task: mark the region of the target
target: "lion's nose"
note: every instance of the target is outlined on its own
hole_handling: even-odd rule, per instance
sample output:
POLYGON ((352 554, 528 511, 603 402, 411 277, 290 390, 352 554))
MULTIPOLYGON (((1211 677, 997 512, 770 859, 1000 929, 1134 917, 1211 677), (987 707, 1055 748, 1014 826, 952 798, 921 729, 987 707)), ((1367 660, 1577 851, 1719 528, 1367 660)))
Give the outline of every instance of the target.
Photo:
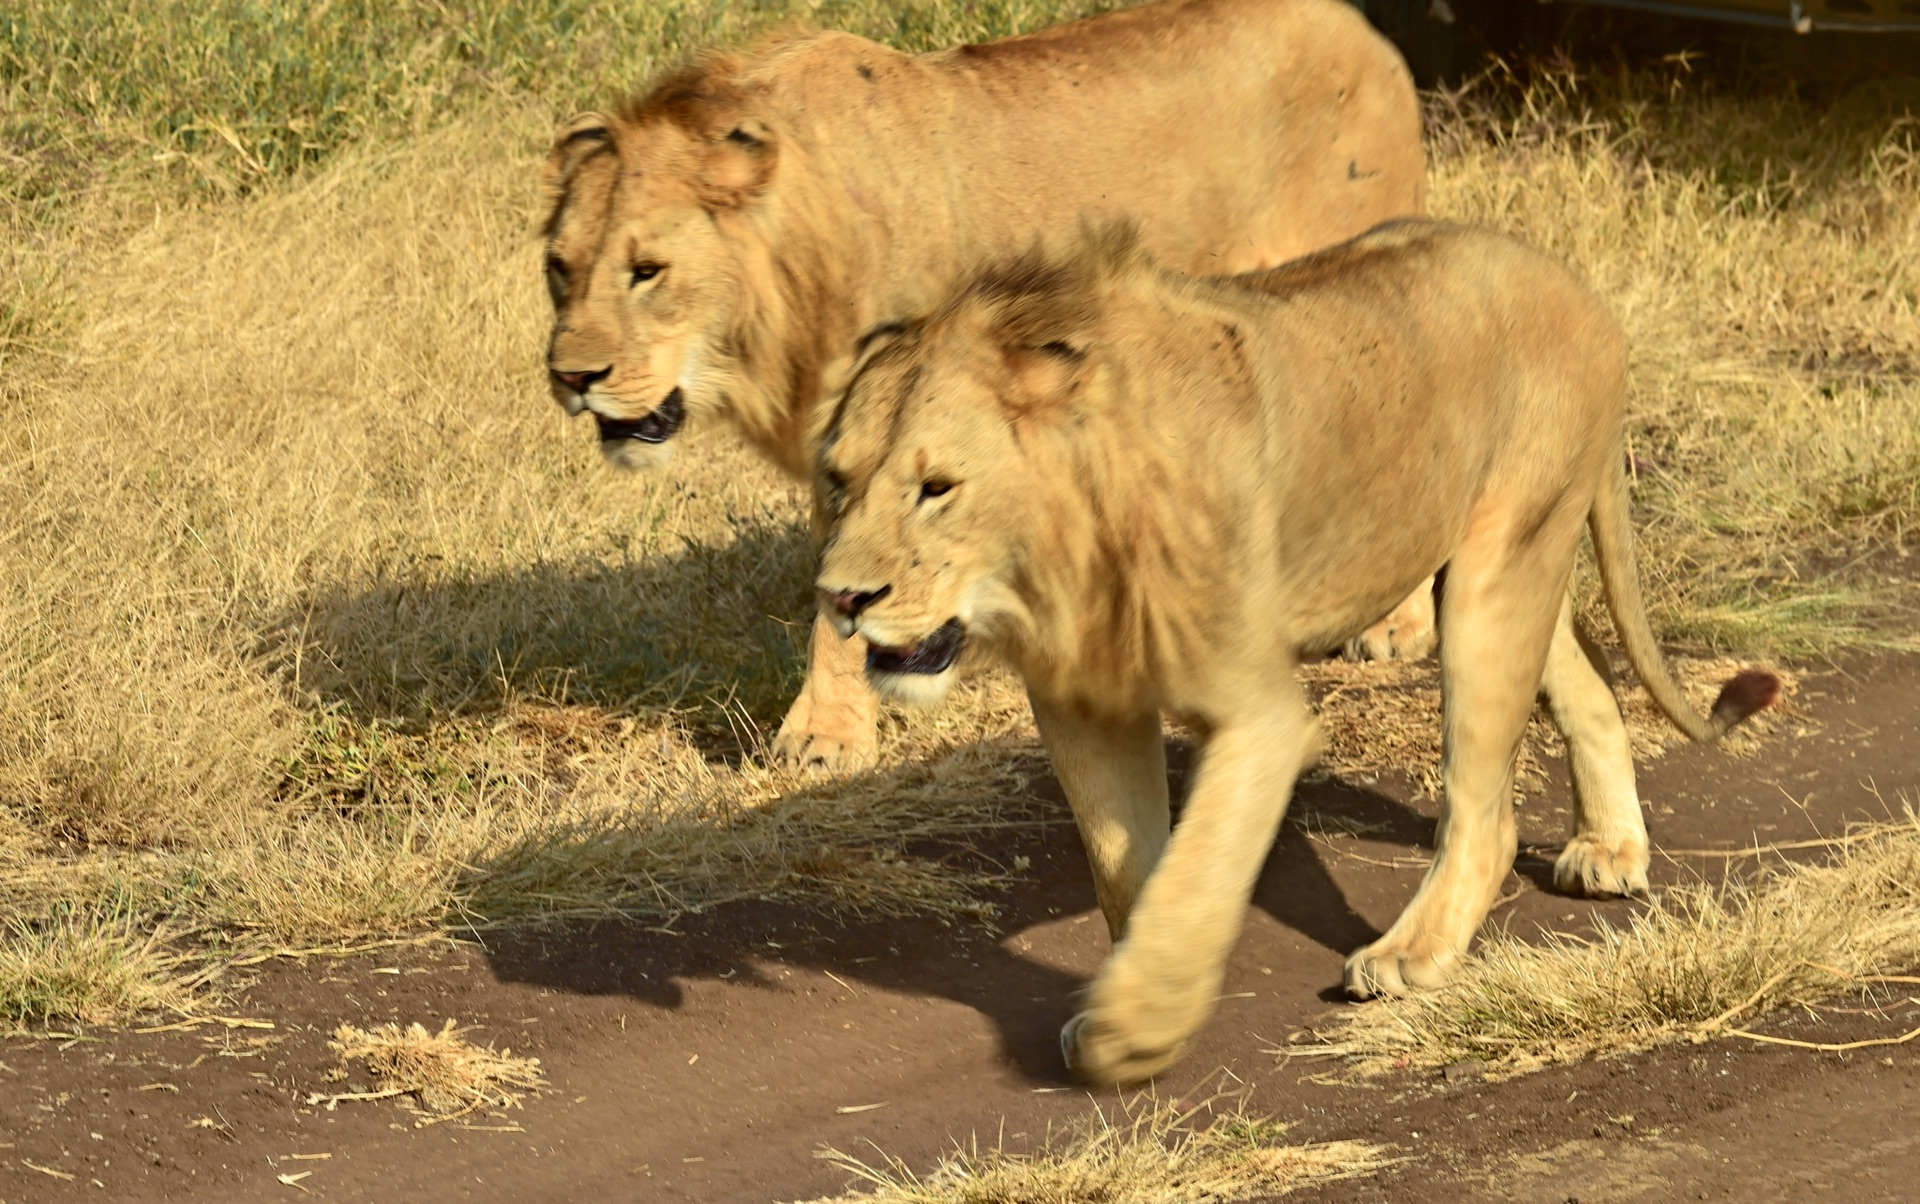
POLYGON ((856 618, 866 609, 891 593, 891 585, 867 592, 822 590, 822 594, 830 607, 836 612, 848 618, 856 618))
POLYGON ((550 369, 551 377, 575 393, 584 395, 592 385, 607 378, 612 370, 608 367, 595 371, 565 372, 555 369, 550 369))

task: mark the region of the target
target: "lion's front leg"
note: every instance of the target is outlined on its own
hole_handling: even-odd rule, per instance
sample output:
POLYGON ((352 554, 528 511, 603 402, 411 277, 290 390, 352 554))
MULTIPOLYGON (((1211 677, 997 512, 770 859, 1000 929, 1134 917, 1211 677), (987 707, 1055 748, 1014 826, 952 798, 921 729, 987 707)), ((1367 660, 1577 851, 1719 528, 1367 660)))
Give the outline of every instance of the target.
POLYGON ((1118 942, 1145 881, 1160 857, 1169 837, 1170 815, 1164 744, 1159 713, 1151 710, 1120 720, 1105 719, 1076 704, 1052 701, 1029 694, 1037 724, 1080 831, 1100 905, 1112 939, 1118 942))
POLYGON ((865 679, 866 641, 858 636, 843 639, 824 618, 816 615, 810 639, 807 673, 800 693, 789 709, 773 743, 773 754, 781 763, 797 768, 816 766, 839 774, 870 767, 877 759, 878 700, 865 679))
POLYGON ((1347 641, 1343 655, 1350 660, 1419 660, 1431 654, 1437 642, 1436 608, 1434 594, 1434 578, 1430 577, 1383 619, 1347 641))
POLYGON ((1061 1030, 1062 1050, 1070 1070, 1100 1084, 1134 1081, 1154 1075, 1174 1062, 1212 1011, 1255 882, 1283 818, 1294 780, 1317 748, 1317 727, 1287 669, 1263 705, 1218 727, 1206 747, 1183 816, 1141 894, 1122 939, 1088 991, 1086 1007, 1061 1030))

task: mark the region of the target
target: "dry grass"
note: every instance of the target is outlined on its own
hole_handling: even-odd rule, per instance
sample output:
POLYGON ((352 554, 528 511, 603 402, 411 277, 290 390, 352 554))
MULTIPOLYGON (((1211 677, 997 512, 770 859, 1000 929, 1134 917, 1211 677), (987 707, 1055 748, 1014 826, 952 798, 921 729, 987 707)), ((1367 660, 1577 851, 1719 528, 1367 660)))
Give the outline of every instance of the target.
POLYGON ((1353 1008, 1322 1035, 1328 1045, 1300 1044, 1286 1053, 1335 1052, 1355 1059, 1363 1072, 1395 1067, 1444 1065, 1464 1059, 1486 1060, 1496 1073, 1515 1073, 1550 1063, 1718 1035, 1735 1022, 1787 1005, 1858 993, 1875 976, 1920 965, 1920 821, 1857 831, 1826 862, 1773 864, 1750 880, 1671 888, 1622 927, 1602 922, 1592 940, 1551 934, 1540 944, 1505 932, 1491 935, 1454 983, 1437 992, 1353 1008))
POLYGON ((538 355, 543 301, 514 282, 536 268, 531 164, 550 128, 546 112, 506 107, 390 151, 351 153, 325 174, 231 207, 163 212, 124 237, 67 356, 36 360, 5 436, 0 599, 0 835, 19 864, 52 867, 6 890, 27 917, 58 905, 75 870, 196 882, 179 904, 198 922, 300 945, 541 914, 672 913, 746 895, 801 897, 857 909, 920 907, 981 914, 1000 868, 906 854, 911 840, 961 840, 1019 817, 1032 752, 1018 698, 1003 680, 979 683, 970 709, 889 726, 894 769, 833 789, 763 768, 757 753, 796 680, 807 552, 795 494, 739 448, 710 441, 674 481, 654 485, 605 472, 592 442, 544 403, 538 355))
MULTIPOLYGON (((0 516, 0 914, 43 934, 116 883, 134 893, 128 925, 300 946, 561 915, 678 912, 752 894, 874 910, 921 907, 979 915, 1009 867, 921 853, 1021 819, 1037 751, 1018 690, 990 677, 937 716, 888 717, 883 773, 829 785, 768 770, 758 754, 798 682, 809 558, 798 494, 735 444, 700 431, 667 482, 615 476, 546 398, 539 360, 547 318, 534 235, 537 163, 569 87, 643 71, 652 60, 605 60, 619 38, 664 58, 707 36, 732 37, 798 7, 651 6, 546 46, 543 21, 601 11, 527 0, 473 44, 484 80, 466 83, 432 26, 414 63, 424 102, 356 76, 337 93, 359 106, 299 149, 286 139, 326 83, 292 72, 264 90, 243 68, 285 58, 281 44, 195 67, 186 33, 79 41, 100 96, 32 56, 0 63, 2 116, 48 135, 8 144, 33 162, 35 197, 0 198, 0 516), (116 185, 61 174, 60 147, 91 146, 116 185), (515 82, 561 75, 597 44, 603 61, 549 91, 515 82), (168 173, 239 181, 224 200, 168 173), (178 109, 196 131, 151 125, 178 109), (181 156, 146 173, 155 149, 181 156)), ((1637 344, 1635 451, 1656 620, 1668 636, 1746 653, 1887 638, 1874 616, 1901 598, 1874 558, 1911 541, 1920 471, 1920 166, 1915 125, 1868 97, 1830 112, 1739 102, 1639 78, 1464 97, 1434 106, 1435 209, 1514 228, 1578 262, 1622 314, 1637 344)), ((821 7, 821 18, 918 47, 1040 24, 1077 6, 847 3, 821 7)), ((1335 715, 1354 736, 1328 767, 1359 772, 1378 762, 1377 698, 1335 715)), ((1438 730, 1415 691, 1380 731, 1438 730)), ((138 19, 212 21, 227 9, 156 5, 138 19)), ((340 80, 385 49, 340 51, 340 80)), ((6 1004, 9 1022, 74 1013, 6 1004)), ((427 9, 400 6, 407 46, 427 9)))
POLYGON ((192 1003, 194 992, 186 957, 172 949, 166 929, 143 922, 147 917, 130 914, 110 901, 89 906, 68 904, 35 922, 13 915, 0 922, 0 1028, 44 1026, 59 1022, 107 1023, 132 1015, 164 1009, 182 1010, 192 1003))
MULTIPOLYGON (((434 1119, 446 1119, 484 1108, 499 1109, 518 1106, 527 1093, 540 1091, 546 1084, 539 1060, 472 1044, 450 1018, 436 1034, 417 1022, 404 1027, 390 1022, 366 1031, 345 1023, 337 1028, 329 1045, 345 1063, 360 1061, 381 1085, 376 1090, 314 1095, 308 1102, 334 1104, 344 1099, 412 1096, 434 1119)), ((343 1066, 333 1077, 344 1080, 350 1072, 343 1066)))
POLYGON ((1269 1199, 1302 1188, 1371 1174, 1393 1163, 1382 1147, 1354 1141, 1295 1144, 1284 1141, 1285 1125, 1236 1112, 1196 1125, 1193 1113, 1156 1100, 1117 1123, 1098 1112, 1065 1133, 1051 1134, 1036 1154, 1013 1154, 998 1146, 983 1151, 976 1142, 947 1156, 936 1169, 922 1177, 895 1159, 884 1158, 878 1166, 833 1148, 820 1152, 867 1187, 817 1204, 1188 1204, 1269 1199))
MULTIPOLYGON (((1634 351, 1631 439, 1641 567, 1656 626, 1666 637, 1720 650, 1802 653, 1860 641, 1913 643, 1916 573, 1907 566, 1920 508, 1920 104, 1896 83, 1866 86, 1824 110, 1785 96, 1722 96, 1692 85, 1678 66, 1670 76, 1541 77, 1528 91, 1484 88, 1430 105, 1434 212, 1505 228, 1567 259, 1585 273, 1623 322, 1634 351)), ((1589 584, 1589 617, 1596 631, 1610 630, 1589 584)))
POLYGON ((12 197, 44 215, 79 190, 146 186, 156 179, 217 196, 244 192, 317 162, 358 141, 422 133, 481 98, 531 94, 559 108, 577 107, 673 63, 690 48, 740 40, 794 18, 855 31, 916 50, 991 38, 1111 5, 1070 0, 807 0, 677 0, 673 3, 624 4, 593 0, 343 0, 265 5, 242 0, 166 0, 102 9, 55 0, 14 0, 0 33, 0 201, 12 197))

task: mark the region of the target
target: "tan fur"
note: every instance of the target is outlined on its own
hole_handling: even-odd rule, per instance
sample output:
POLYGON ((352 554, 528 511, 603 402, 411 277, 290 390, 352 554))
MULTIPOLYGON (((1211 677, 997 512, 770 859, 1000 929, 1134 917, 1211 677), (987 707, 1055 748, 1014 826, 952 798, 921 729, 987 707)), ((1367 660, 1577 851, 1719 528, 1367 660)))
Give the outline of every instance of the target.
MULTIPOLYGON (((585 115, 561 131, 547 166, 550 284, 556 308, 549 363, 556 374, 602 374, 582 391, 555 379, 557 399, 613 423, 642 423, 678 391, 689 429, 724 421, 791 473, 807 476, 824 420, 820 399, 841 380, 857 335, 880 321, 926 311, 958 270, 986 256, 1016 251, 1043 229, 1073 229, 1083 217, 1127 216, 1139 221, 1143 243, 1173 269, 1218 275, 1272 265, 1423 207, 1424 171, 1416 97, 1400 57, 1342 0, 1163 0, 1017 38, 912 57, 840 32, 784 37, 747 56, 716 56, 672 75, 613 116, 585 115), (663 269, 636 281, 637 266, 663 269)), ((788 756, 846 768, 872 758, 874 702, 859 681, 860 653, 818 629, 808 681, 777 742, 788 756)), ((655 444, 624 437, 602 443, 612 461, 639 469, 664 465, 675 437, 655 444)), ((1401 651, 1419 651, 1419 632, 1394 639, 1401 651)))
MULTIPOLYGON (((1582 525, 1590 525, 1628 657, 1659 698, 1676 700, 1633 584, 1623 468, 1625 340, 1595 298, 1559 264, 1492 233, 1414 220, 1279 269, 1229 280, 1189 280, 1153 267, 1124 236, 1106 233, 1065 259, 1036 254, 982 273, 931 318, 875 341, 821 452, 821 488, 834 515, 819 580, 828 617, 877 648, 869 673, 878 687, 925 703, 939 699, 956 671, 904 673, 896 658, 929 655, 957 620, 971 649, 998 653, 1018 668, 1083 834, 1116 948, 1062 1039, 1069 1065, 1099 1082, 1144 1077, 1169 1064, 1210 1011, 1240 919, 1298 773, 1316 753, 1316 729, 1293 670, 1301 660, 1336 648, 1445 564, 1441 607, 1445 802, 1434 863, 1412 904, 1385 935, 1349 958, 1346 985, 1358 997, 1438 984, 1469 945, 1515 856, 1510 771, 1529 711, 1543 693, 1567 740, 1577 799, 1574 833, 1555 873, 1563 887, 1601 894, 1645 890, 1648 849, 1621 712, 1574 630, 1566 589, 1582 525), (1207 734, 1189 802, 1169 840, 1159 717, 1177 714, 1207 734)), ((1729 701, 1714 722, 1670 706, 1675 723, 1707 740, 1753 707, 1729 701)), ((1740 698, 1768 697, 1763 675, 1741 674, 1740 698)))

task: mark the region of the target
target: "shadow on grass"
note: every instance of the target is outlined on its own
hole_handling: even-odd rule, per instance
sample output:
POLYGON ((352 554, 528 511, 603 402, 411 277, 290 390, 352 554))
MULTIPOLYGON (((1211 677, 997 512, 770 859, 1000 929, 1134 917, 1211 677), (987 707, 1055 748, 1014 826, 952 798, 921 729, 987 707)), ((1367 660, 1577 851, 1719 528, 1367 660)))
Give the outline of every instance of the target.
POLYGON ((1708 181, 1724 204, 1761 209, 1814 208, 1859 192, 1882 147, 1910 144, 1913 115, 1920 112, 1920 34, 1875 34, 1828 30, 1811 34, 1580 6, 1522 14, 1517 7, 1466 1, 1467 25, 1504 60, 1504 67, 1463 56, 1471 83, 1463 95, 1443 89, 1427 97, 1434 133, 1456 133, 1491 114, 1521 143, 1544 132, 1601 138, 1595 153, 1708 181))
MULTIPOLYGON (((822 972, 878 989, 954 1001, 978 1011, 997 1027, 1002 1055, 1029 1080, 1042 1083, 1064 1082, 1056 1033, 1075 1007, 1076 995, 1108 950, 1084 857, 1057 785, 1050 777, 1032 788, 1058 822, 1007 828, 970 842, 928 842, 914 853, 1005 866, 1024 856, 1032 866, 996 899, 995 928, 1014 936, 1065 917, 1093 916, 1069 930, 1077 973, 1027 957, 982 924, 927 915, 837 919, 813 905, 755 901, 723 904, 664 926, 636 921, 573 922, 496 930, 483 939, 492 972, 500 979, 581 995, 623 995, 660 1008, 678 1008, 686 1001, 682 983, 697 978, 755 982, 754 962, 770 962, 822 972)), ((1253 905, 1315 943, 1342 955, 1380 935, 1350 904, 1325 867, 1326 851, 1291 822, 1283 826, 1254 892, 1253 905)), ((1340 817, 1390 842, 1430 846, 1433 821, 1388 797, 1333 780, 1300 783, 1293 805, 1322 817, 1340 817)), ((1191 759, 1190 750, 1174 742, 1168 755, 1177 794, 1191 759)))
MULTIPOLYGON (((551 561, 493 574, 447 570, 430 563, 413 564, 365 582, 320 588, 276 626, 276 655, 323 704, 344 707, 357 718, 408 723, 489 707, 512 695, 636 710, 680 710, 722 698, 763 724, 777 722, 800 682, 808 623, 812 617, 810 541, 801 527, 760 521, 739 523, 732 539, 686 544, 677 551, 551 561)), ((720 708, 704 707, 722 724, 720 708)))
MULTIPOLYGON (((723 807, 607 831, 548 830, 471 868, 472 880, 500 879, 533 867, 535 895, 550 868, 562 888, 583 885, 582 898, 637 892, 668 873, 685 873, 661 898, 756 894, 834 895, 856 914, 832 916, 819 902, 746 901, 713 905, 668 927, 642 921, 549 921, 490 930, 484 940, 495 975, 576 994, 625 995, 661 1008, 684 1002, 680 981, 744 975, 758 958, 832 973, 876 988, 948 999, 979 1011, 997 1027, 1005 1056, 1027 1077, 1048 1083, 1062 1077, 1056 1035, 1108 942, 1096 919, 1077 927, 1074 971, 1042 963, 1008 948, 982 924, 930 914, 873 918, 903 896, 885 885, 862 900, 860 874, 894 872, 902 861, 943 861, 989 873, 1024 856, 1033 864, 994 900, 1000 931, 1016 934, 1095 905, 1083 855, 1056 786, 1050 778, 1034 783, 1042 812, 1057 823, 970 830, 941 811, 985 779, 954 782, 946 800, 938 765, 903 766, 808 789, 746 815, 723 807), (795 877, 781 861, 811 847, 846 863, 828 870, 805 866, 806 891, 789 891, 795 877), (705 840, 724 849, 706 867, 674 843, 705 840), (852 813, 863 806, 893 807, 899 814, 875 824, 852 813), (617 882, 558 881, 583 865, 617 882)), ((744 522, 731 539, 689 544, 671 553, 549 562, 494 575, 413 566, 350 588, 319 589, 298 614, 287 616, 282 640, 299 654, 301 681, 357 718, 428 725, 520 694, 629 710, 679 711, 698 728, 727 731, 729 708, 742 709, 766 731, 776 723, 801 676, 812 547, 797 526, 744 522)), ((1252 904, 1309 940, 1341 955, 1378 937, 1326 869, 1327 849, 1285 824, 1257 885, 1252 904)), ((1294 812, 1337 818, 1352 829, 1403 846, 1431 846, 1433 821, 1389 797, 1333 780, 1303 782, 1295 789, 1294 812)), ((1192 750, 1176 740, 1168 750, 1177 799, 1184 791, 1192 750)))

